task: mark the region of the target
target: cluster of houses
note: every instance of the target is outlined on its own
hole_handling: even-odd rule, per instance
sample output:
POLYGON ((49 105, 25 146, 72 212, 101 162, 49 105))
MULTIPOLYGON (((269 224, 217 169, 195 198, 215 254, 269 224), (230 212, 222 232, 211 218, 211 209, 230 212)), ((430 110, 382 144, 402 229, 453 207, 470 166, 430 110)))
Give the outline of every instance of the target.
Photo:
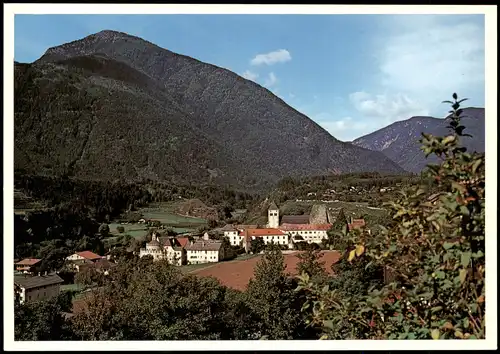
MULTIPOLYGON (((308 215, 287 215, 282 217, 280 222, 279 209, 273 201, 268 209, 268 221, 266 227, 260 227, 256 225, 227 225, 222 229, 224 237, 228 239, 231 246, 242 247, 249 253, 251 241, 260 238, 266 244, 272 243, 293 249, 295 243, 303 242, 319 244, 328 238, 328 230, 332 227, 331 223, 317 224, 311 224, 308 215)), ((166 259, 172 264, 179 265, 205 263, 214 263, 226 259, 230 251, 224 248, 222 241, 210 239, 206 232, 202 239, 192 240, 186 237, 158 237, 155 233, 145 247, 140 249, 140 258, 149 255, 156 259, 166 259)), ((347 226, 350 229, 364 227, 365 223, 363 219, 351 219, 347 226)))
POLYGON ((142 257, 150 255, 154 260, 167 259, 172 264, 177 265, 207 263, 213 263, 225 260, 230 251, 224 248, 222 241, 210 239, 208 233, 205 233, 202 239, 192 240, 186 237, 159 237, 154 233, 150 242, 146 243, 145 248, 141 248, 138 256, 142 257))
MULTIPOLYGON (((268 222, 265 228, 258 228, 257 225, 227 225, 224 229, 224 236, 228 237, 232 246, 241 246, 248 250, 250 246, 251 241, 257 238, 262 238, 265 244, 271 243, 288 246, 288 248, 293 249, 295 243, 303 242, 320 244, 324 240, 328 238, 328 231, 333 225, 329 223, 319 224, 310 224, 309 215, 289 215, 283 216, 280 223, 279 209, 273 201, 268 209, 268 222)), ((364 219, 351 219, 347 226, 349 229, 358 228, 365 226, 364 219)))
MULTIPOLYGON (((221 230, 231 246, 242 247, 249 253, 251 241, 260 238, 266 244, 272 243, 293 249, 296 242, 319 243, 328 238, 328 231, 333 225, 329 223, 317 224, 311 223, 308 215, 287 215, 282 217, 280 222, 279 209, 273 201, 268 209, 268 221, 266 227, 260 227, 256 225, 227 225, 221 230)), ((154 260, 166 259, 172 264, 177 265, 207 263, 215 263, 227 259, 232 253, 221 240, 212 240, 206 232, 202 238, 174 237, 160 236, 153 232, 151 241, 146 243, 145 247, 140 249, 139 257, 152 256, 154 260)), ((28 302, 51 298, 59 294, 61 285, 64 281, 56 273, 48 274, 34 274, 41 261, 42 260, 30 258, 15 262, 15 269, 18 273, 14 277, 14 283, 16 298, 20 303, 28 302)), ((79 272, 91 268, 107 276, 116 265, 105 256, 101 256, 89 251, 83 251, 71 255, 66 258, 67 264, 72 271, 79 272)), ((349 229, 358 228, 365 226, 364 219, 351 219, 347 225, 349 229)))
MULTIPOLYGON (((64 280, 56 273, 42 274, 36 271, 42 261, 41 259, 29 258, 14 263, 15 270, 14 281, 15 298, 19 303, 23 303, 44 300, 52 298, 56 296, 60 293, 60 287, 64 280)), ((89 251, 82 251, 71 255, 66 258, 67 264, 69 268, 76 272, 80 272, 87 268, 92 268, 105 275, 108 275, 110 270, 117 265, 112 262, 105 256, 101 256, 89 251)))

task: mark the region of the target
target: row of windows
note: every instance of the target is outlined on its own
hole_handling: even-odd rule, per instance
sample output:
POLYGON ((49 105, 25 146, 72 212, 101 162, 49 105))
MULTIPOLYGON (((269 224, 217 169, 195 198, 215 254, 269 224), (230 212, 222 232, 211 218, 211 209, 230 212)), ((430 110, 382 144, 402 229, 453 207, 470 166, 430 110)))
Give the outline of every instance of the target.
POLYGON ((291 233, 295 235, 296 234, 316 234, 320 233, 321 234, 325 234, 325 232, 323 231, 292 231, 291 233))
MULTIPOLYGON (((40 293, 38 293, 37 292, 36 299, 39 299, 40 297, 40 293)), ((30 294, 28 297, 28 300, 31 300, 32 296, 30 294)), ((46 297, 46 292, 44 292, 42 297, 46 297)))

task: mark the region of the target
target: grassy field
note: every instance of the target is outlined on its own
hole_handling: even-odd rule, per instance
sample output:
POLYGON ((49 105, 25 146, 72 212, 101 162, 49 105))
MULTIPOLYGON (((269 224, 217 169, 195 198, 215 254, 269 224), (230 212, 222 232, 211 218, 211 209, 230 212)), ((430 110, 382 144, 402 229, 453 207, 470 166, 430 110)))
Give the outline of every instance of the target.
POLYGON ((201 264, 193 264, 180 266, 179 269, 184 273, 189 273, 196 270, 202 269, 207 267, 212 266, 217 263, 203 263, 201 264))
POLYGON ((122 225, 118 223, 111 223, 110 225, 109 223, 110 231, 111 235, 115 236, 107 239, 109 240, 112 239, 116 239, 117 236, 128 234, 134 238, 140 238, 146 235, 147 233, 147 229, 145 225, 141 224, 128 224, 122 225), (125 229, 124 233, 120 234, 117 230, 117 226, 121 226, 125 229))
POLYGON ((61 285, 60 290, 63 291, 79 291, 83 290, 83 286, 82 286, 78 284, 64 284, 66 285, 61 285))
POLYGON ((174 227, 187 227, 185 226, 197 227, 206 224, 206 220, 200 218, 188 217, 179 215, 166 211, 159 210, 157 211, 144 211, 140 210, 145 219, 150 219, 157 220, 166 225, 174 227))
MULTIPOLYGON (((143 216, 146 219, 158 220, 167 227, 172 228, 174 232, 180 234, 195 231, 198 227, 206 225, 208 223, 205 219, 181 216, 174 213, 175 208, 176 206, 174 201, 169 203, 155 203, 146 208, 143 208, 139 211, 143 216)), ((105 241, 108 247, 113 244, 120 235, 129 235, 135 239, 139 239, 147 235, 148 228, 144 224, 134 223, 125 224, 123 225, 119 223, 109 223, 111 237, 107 237, 105 241), (121 225, 124 229, 124 233, 119 233, 117 229, 121 225)))

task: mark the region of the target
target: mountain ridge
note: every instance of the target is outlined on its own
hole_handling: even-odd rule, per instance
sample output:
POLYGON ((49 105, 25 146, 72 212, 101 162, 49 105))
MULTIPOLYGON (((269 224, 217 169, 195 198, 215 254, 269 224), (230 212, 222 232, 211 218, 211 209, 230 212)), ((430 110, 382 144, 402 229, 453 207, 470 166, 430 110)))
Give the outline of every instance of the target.
POLYGON ((103 176, 107 178, 151 178, 160 180, 172 177, 185 178, 207 182, 252 185, 273 183, 286 176, 365 171, 400 173, 404 170, 383 155, 336 139, 316 123, 261 86, 226 69, 175 53, 137 37, 114 31, 102 31, 96 34, 49 49, 36 62, 16 66, 16 155, 17 167, 62 172, 92 178, 103 176), (75 152, 66 155, 60 151, 65 144, 84 147, 79 158, 75 152), (24 159, 31 154, 44 161, 32 166, 24 159), (78 135, 78 125, 83 125, 85 133, 78 135), (44 144, 50 146, 50 152, 40 146, 44 144), (44 105, 40 101, 39 94, 44 97, 44 105), (61 120, 62 115, 69 115, 65 121, 61 120))
MULTIPOLYGON (((359 146, 383 153, 403 168, 408 171, 415 173, 422 171, 427 164, 437 162, 437 158, 433 155, 426 159, 424 153, 420 149, 421 144, 418 141, 421 137, 422 132, 436 136, 443 136, 449 133, 447 126, 449 122, 449 116, 443 118, 439 118, 428 116, 415 116, 408 119, 396 122, 378 130, 356 139, 352 143, 359 146)), ((463 137, 463 146, 472 151, 485 152, 485 137, 484 108, 476 107, 468 107, 462 109, 461 122, 466 128, 465 133, 471 134, 473 138, 463 137)))

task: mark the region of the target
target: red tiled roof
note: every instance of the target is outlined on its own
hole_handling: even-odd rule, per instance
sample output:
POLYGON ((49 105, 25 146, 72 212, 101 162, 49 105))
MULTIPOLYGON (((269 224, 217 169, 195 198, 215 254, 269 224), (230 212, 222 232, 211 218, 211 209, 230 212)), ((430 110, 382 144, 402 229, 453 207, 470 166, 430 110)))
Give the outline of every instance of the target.
POLYGON ((30 258, 26 258, 28 259, 24 259, 14 264, 19 265, 24 265, 31 266, 36 264, 40 262, 41 260, 42 259, 30 258))
POLYGON ((99 259, 102 257, 90 251, 84 251, 75 253, 82 257, 86 259, 92 260, 99 259))
POLYGON ((363 219, 354 219, 351 221, 353 222, 348 224, 348 228, 349 230, 356 229, 360 228, 366 225, 365 220, 363 219))
POLYGON ((243 232, 240 232, 240 236, 254 237, 271 236, 280 235, 284 235, 286 234, 282 231, 278 229, 272 228, 264 228, 262 229, 247 229, 243 232))
POLYGON ((186 247, 186 246, 189 242, 189 238, 185 237, 179 237, 181 238, 176 238, 176 239, 181 246, 182 247, 186 247))
POLYGON ((330 229, 332 225, 330 224, 289 224, 285 223, 280 226, 280 229, 286 231, 298 231, 303 230, 326 231, 330 229))

